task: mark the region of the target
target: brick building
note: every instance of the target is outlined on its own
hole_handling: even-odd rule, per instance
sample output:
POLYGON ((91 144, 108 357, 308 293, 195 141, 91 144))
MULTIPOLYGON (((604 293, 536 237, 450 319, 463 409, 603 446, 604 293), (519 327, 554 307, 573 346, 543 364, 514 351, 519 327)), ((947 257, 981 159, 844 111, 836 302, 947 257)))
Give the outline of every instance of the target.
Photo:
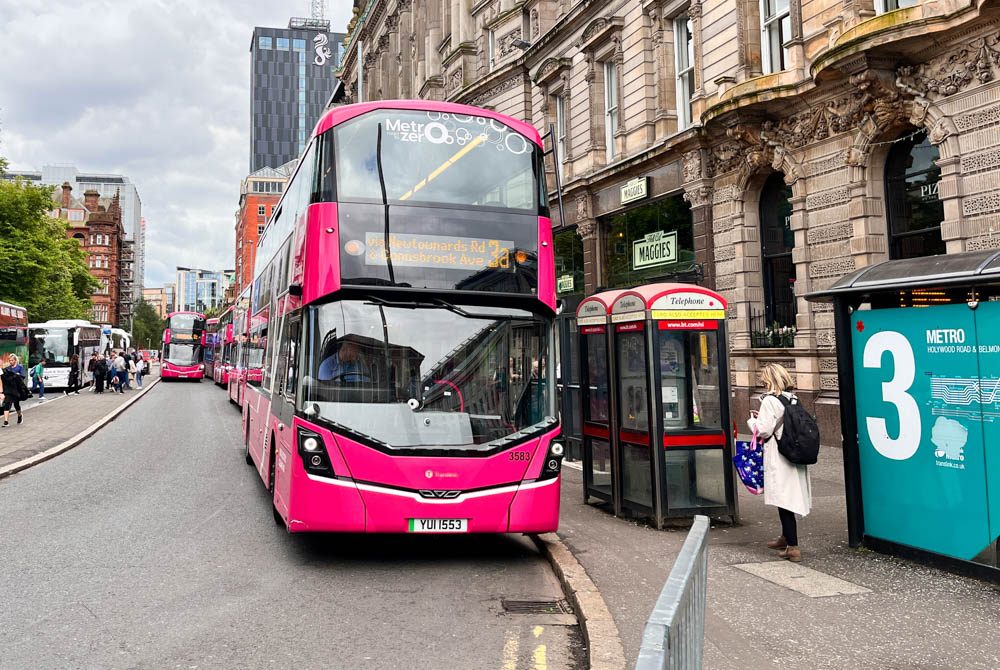
MULTIPOLYGON (((459 0, 368 0, 352 25, 340 75, 351 101, 404 97, 457 101, 485 107, 531 122, 544 134, 552 123, 560 156, 557 168, 563 177, 566 227, 556 231, 557 271, 568 300, 602 286, 617 287, 670 278, 694 261, 702 267, 703 283, 721 292, 729 302, 734 416, 745 415, 763 363, 777 360, 793 371, 800 394, 817 410, 826 442, 839 443, 838 383, 832 315, 827 305, 805 302, 803 294, 829 286, 845 274, 880 260, 1000 247, 1000 37, 987 2, 872 0, 611 0, 495 0, 470 3, 459 0), (680 250, 676 264, 635 269, 627 256, 632 241, 653 230, 677 231, 680 250), (358 95, 359 66, 365 91, 358 95)), ((905 294, 904 305, 929 299, 905 294)), ((561 326, 571 338, 573 323, 561 326)))
POLYGON ((91 274, 100 284, 97 292, 91 296, 92 303, 91 320, 96 323, 128 328, 133 302, 133 243, 125 239, 119 195, 102 198, 96 189, 85 190, 83 199, 72 196, 72 186, 66 182, 52 194, 58 205, 50 214, 69 222, 67 237, 75 239, 88 254, 88 265, 91 274))
POLYGON ((239 208, 236 213, 235 294, 239 295, 252 280, 256 248, 259 238, 273 209, 280 200, 285 185, 294 172, 297 161, 291 161, 278 168, 263 168, 248 175, 242 182, 239 208))

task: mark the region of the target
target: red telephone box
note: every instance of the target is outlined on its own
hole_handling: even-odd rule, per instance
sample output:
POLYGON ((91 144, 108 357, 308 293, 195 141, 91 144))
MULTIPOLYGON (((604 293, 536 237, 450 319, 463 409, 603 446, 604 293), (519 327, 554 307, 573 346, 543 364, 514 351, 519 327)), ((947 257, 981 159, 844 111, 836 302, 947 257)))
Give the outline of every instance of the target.
POLYGON ((724 298, 707 289, 688 284, 654 284, 627 290, 599 293, 583 301, 578 311, 584 390, 584 455, 585 495, 610 502, 616 515, 650 518, 661 528, 665 519, 687 517, 696 514, 736 517, 735 473, 731 460, 733 446, 729 408, 729 379, 724 298))

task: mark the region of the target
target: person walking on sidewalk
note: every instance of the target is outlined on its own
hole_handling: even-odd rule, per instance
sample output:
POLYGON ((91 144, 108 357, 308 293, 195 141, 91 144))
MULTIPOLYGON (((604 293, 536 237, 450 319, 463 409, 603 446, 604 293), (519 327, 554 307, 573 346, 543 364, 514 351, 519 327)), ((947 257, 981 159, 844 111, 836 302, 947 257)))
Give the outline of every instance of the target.
POLYGON ((135 363, 135 377, 137 388, 140 389, 142 388, 142 377, 145 367, 145 362, 141 355, 135 363))
POLYGON ((8 360, 10 361, 10 367, 12 372, 13 372, 22 378, 22 382, 26 376, 25 367, 21 364, 17 355, 12 353, 13 354, 9 354, 8 360))
POLYGON ((19 401, 26 399, 27 389, 22 376, 14 371, 15 366, 19 367, 16 356, 12 354, 8 358, 0 374, 0 407, 3 413, 3 427, 7 427, 9 423, 9 417, 11 408, 15 409, 17 416, 17 424, 22 424, 23 416, 19 401))
POLYGON ((107 367, 106 376, 107 374, 106 387, 110 390, 115 390, 115 384, 117 377, 114 363, 116 355, 114 351, 111 351, 106 358, 107 367))
POLYGON ((44 402, 44 375, 46 363, 44 358, 39 361, 39 363, 31 369, 32 382, 32 386, 31 390, 34 394, 37 390, 38 394, 39 402, 44 402))
POLYGON ((785 408, 778 396, 783 395, 789 400, 794 399, 792 377, 782 365, 768 364, 762 369, 762 380, 767 392, 761 396, 759 412, 752 412, 747 424, 751 431, 755 430, 763 442, 764 456, 764 501, 766 505, 777 506, 783 534, 768 544, 769 548, 781 550, 780 557, 795 562, 800 562, 801 558, 795 514, 805 517, 811 510, 811 487, 807 466, 790 463, 778 450, 778 439, 782 437, 785 408))
POLYGON ((123 351, 120 351, 114 361, 114 368, 117 379, 115 387, 118 392, 124 394, 124 389, 127 387, 128 381, 126 360, 123 351))
POLYGON ((95 387, 94 392, 100 394, 104 392, 105 384, 107 379, 108 371, 107 363, 103 355, 98 355, 94 365, 94 371, 95 387))
POLYGON ((96 392, 96 385, 95 368, 97 360, 97 353, 92 351, 91 357, 87 365, 88 380, 92 386, 91 392, 96 392))
POLYGON ((71 357, 68 385, 63 394, 67 396, 71 393, 79 395, 79 389, 81 388, 80 377, 80 372, 79 355, 75 354, 71 357))
POLYGON ((137 373, 137 369, 133 353, 127 357, 128 377, 128 387, 131 388, 134 381, 135 381, 137 373))

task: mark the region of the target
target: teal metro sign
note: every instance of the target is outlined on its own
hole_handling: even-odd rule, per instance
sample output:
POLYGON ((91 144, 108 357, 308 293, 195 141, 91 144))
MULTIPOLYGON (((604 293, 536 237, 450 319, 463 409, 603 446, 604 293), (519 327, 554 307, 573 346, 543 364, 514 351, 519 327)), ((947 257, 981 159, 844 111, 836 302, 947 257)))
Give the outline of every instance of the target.
POLYGON ((862 493, 866 535, 966 560, 974 559, 1000 537, 1000 303, 985 302, 974 309, 965 304, 929 307, 857 311, 851 316, 862 493))

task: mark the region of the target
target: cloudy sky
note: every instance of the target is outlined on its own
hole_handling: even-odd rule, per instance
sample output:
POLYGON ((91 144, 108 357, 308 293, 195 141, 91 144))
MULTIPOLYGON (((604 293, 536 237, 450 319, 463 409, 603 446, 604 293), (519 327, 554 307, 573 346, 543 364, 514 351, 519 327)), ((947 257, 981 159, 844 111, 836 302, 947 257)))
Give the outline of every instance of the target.
MULTIPOLYGON (((0 156, 6 156, 12 169, 38 169, 47 164, 73 164, 82 171, 125 174, 137 185, 147 225, 146 286, 158 286, 173 279, 176 264, 219 269, 234 267, 234 213, 238 206, 240 182, 247 174, 249 161, 249 43, 254 26, 285 27, 290 16, 309 16, 311 3, 306 0, 0 0, 0 156)), ((351 16, 352 0, 327 0, 327 15, 335 32, 344 32, 351 16)))

